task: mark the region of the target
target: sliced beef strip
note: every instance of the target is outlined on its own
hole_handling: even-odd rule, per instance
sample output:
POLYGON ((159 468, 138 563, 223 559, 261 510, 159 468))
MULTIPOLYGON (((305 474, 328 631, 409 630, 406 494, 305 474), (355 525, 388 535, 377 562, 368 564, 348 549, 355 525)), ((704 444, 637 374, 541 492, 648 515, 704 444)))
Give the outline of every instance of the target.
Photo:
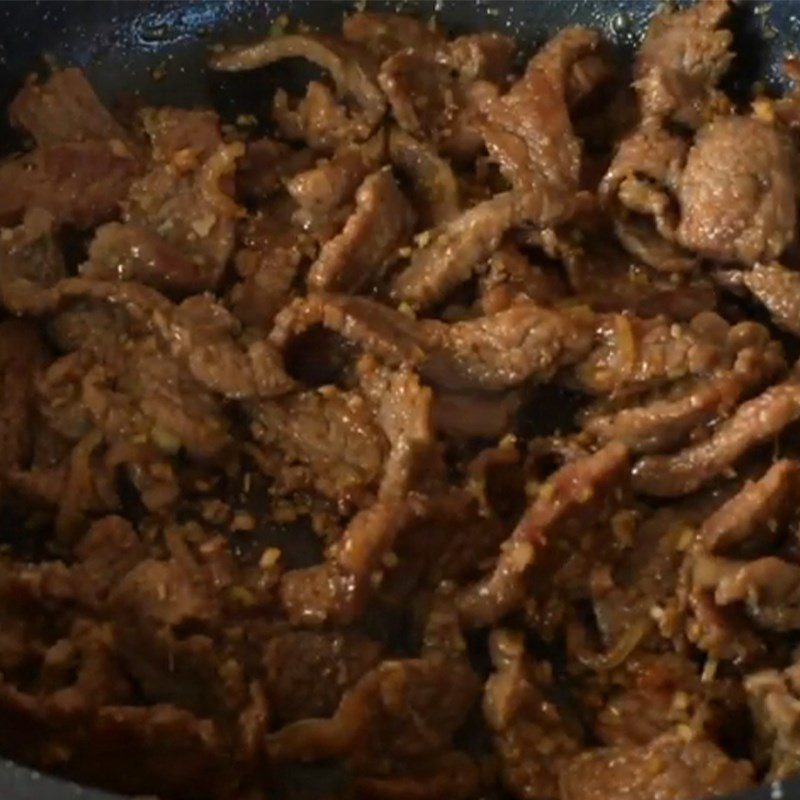
POLYGON ((653 20, 636 58, 634 74, 642 115, 675 122, 696 129, 716 115, 727 113, 732 105, 727 97, 715 88, 733 60, 733 53, 730 49, 733 39, 732 32, 721 27, 730 9, 730 0, 703 0, 693 7, 659 14, 653 20))
POLYGON ((484 685, 483 714, 492 735, 495 751, 499 760, 501 780, 513 797, 523 800, 538 800, 558 797, 558 774, 563 763, 578 754, 582 748, 580 729, 568 720, 552 699, 552 672, 547 663, 536 664, 525 652, 524 639, 520 634, 498 628, 492 632, 489 646, 494 670, 484 685))
POLYGON ((342 27, 342 33, 346 40, 371 51, 381 62, 397 51, 410 47, 428 51, 435 51, 445 44, 445 38, 439 31, 422 21, 413 17, 399 14, 363 11, 359 11, 345 18, 342 27))
POLYGON ((665 396, 658 396, 651 401, 606 414, 591 414, 584 424, 584 430, 603 443, 613 440, 621 440, 634 454, 665 452, 683 444, 696 432, 730 414, 740 401, 778 375, 785 365, 778 343, 754 342, 752 346, 746 346, 737 355, 732 368, 720 370, 706 377, 692 379, 688 385, 678 385, 665 396))
POLYGON ((732 467, 749 450, 772 439, 800 416, 800 387, 794 379, 769 388, 757 397, 742 404, 730 418, 719 423, 707 439, 670 455, 652 455, 643 457, 633 466, 633 487, 635 491, 660 497, 674 497, 694 491, 732 467))
POLYGON ((767 777, 771 780, 780 780, 790 777, 800 769, 800 742, 798 738, 800 726, 800 670, 796 663, 782 671, 766 670, 748 675, 743 681, 755 726, 757 749, 757 763, 768 768, 767 777))
POLYGON ((511 192, 498 194, 474 206, 433 231, 429 243, 414 251, 409 265, 396 276, 393 289, 395 298, 416 308, 427 308, 445 299, 449 292, 466 281, 482 263, 498 246, 503 236, 513 227, 527 223, 539 226, 548 226, 567 219, 572 211, 572 205, 563 192, 545 190, 522 195, 511 192))
POLYGON ((83 142, 66 142, 38 148, 30 153, 10 157, 0 161, 0 224, 16 224, 30 208, 41 208, 51 213, 59 226, 66 224, 82 229, 87 229, 118 216, 120 204, 126 196, 133 180, 141 171, 141 163, 123 143, 115 141, 88 140, 83 142))
POLYGON ((741 284, 767 309, 776 325, 795 335, 800 335, 800 273, 776 263, 774 264, 756 264, 751 270, 726 274, 724 279, 735 287, 741 284))
POLYGON ((797 216, 795 180, 798 169, 797 157, 790 139, 785 133, 755 118, 732 116, 713 121, 700 130, 688 155, 685 169, 680 179, 679 200, 682 214, 677 236, 683 246, 708 258, 740 261, 748 264, 776 259, 794 239, 797 216))
POLYGON ((367 672, 377 666, 381 656, 381 645, 358 633, 347 631, 310 631, 296 630, 277 635, 267 643, 264 654, 265 683, 273 721, 281 726, 309 718, 327 717, 333 715, 344 694, 367 672))
POLYGON ((676 732, 663 735, 650 744, 638 747, 600 748, 577 756, 563 768, 560 780, 560 800, 604 800, 609 797, 625 796, 631 800, 690 800, 712 794, 728 794, 753 786, 753 771, 748 761, 732 761, 717 745, 702 737, 685 738, 676 732))
POLYGON ((457 179, 448 161, 438 155, 432 145, 415 138, 398 127, 391 127, 389 134, 389 156, 394 168, 406 176, 410 182, 416 208, 420 209, 421 221, 426 228, 432 228, 445 223, 455 217, 460 209, 460 191, 457 179))
POLYGON ((511 388, 529 379, 547 380, 560 368, 573 364, 585 356, 591 347, 593 336, 592 318, 586 314, 555 311, 527 302, 520 302, 503 311, 470 320, 448 324, 428 319, 421 323, 427 345, 427 355, 420 367, 421 374, 435 386, 451 390, 501 390, 511 388))
POLYGON ((707 519, 699 531, 699 544, 703 549, 715 554, 744 554, 751 555, 767 551, 774 542, 779 533, 779 527, 795 510, 794 501, 800 482, 800 464, 793 460, 783 459, 776 462, 756 481, 747 481, 741 490, 707 519))
POLYGON ((367 287, 380 279, 387 263, 410 238, 415 220, 413 209, 397 185, 388 169, 382 169, 366 178, 356 193, 356 207, 340 234, 327 242, 322 248, 317 259, 311 267, 306 280, 311 291, 333 291, 356 292, 367 287))
POLYGON ((312 220, 331 214, 352 200, 358 188, 367 177, 382 166, 385 160, 386 148, 385 132, 381 130, 362 145, 348 145, 337 150, 330 159, 323 160, 312 167, 295 175, 286 182, 287 191, 306 215, 312 220))
POLYGON ((144 127, 151 140, 153 159, 147 173, 132 185, 125 207, 125 225, 98 231, 99 240, 90 251, 90 259, 81 271, 90 277, 112 279, 131 279, 154 285, 180 295, 216 288, 234 248, 235 222, 241 211, 233 199, 235 165, 245 149, 241 143, 224 144, 215 113, 164 108, 143 111, 144 127))
POLYGON ((584 530, 588 520, 597 520, 614 503, 628 476, 629 462, 627 452, 623 445, 614 442, 594 454, 565 465, 544 485, 504 545, 492 573, 476 584, 463 590, 459 598, 459 607, 463 621, 472 626, 485 626, 493 623, 520 605, 525 599, 528 578, 532 570, 550 576, 573 548, 575 532, 584 530))
POLYGON ((284 491, 313 488, 334 502, 348 504, 376 490, 388 448, 385 436, 375 421, 373 411, 361 393, 356 391, 343 391, 330 386, 289 395, 277 400, 260 402, 252 411, 252 434, 264 454, 263 466, 269 468, 284 491))
POLYGON ((596 395, 621 395, 639 392, 685 377, 705 374, 726 361, 730 328, 722 318, 713 313, 701 313, 689 323, 675 323, 663 317, 640 319, 624 313, 600 318, 597 331, 598 343, 585 360, 577 365, 570 379, 584 391, 596 395))
POLYGON ((82 70, 75 68, 56 69, 44 82, 37 82, 33 75, 9 106, 9 114, 13 125, 29 132, 39 146, 44 146, 91 140, 111 141, 115 139, 129 144, 129 134, 102 104, 82 70))
POLYGON ((473 672, 464 662, 429 658, 386 660, 364 675, 355 686, 346 693, 332 717, 325 719, 305 719, 286 727, 267 738, 267 753, 277 762, 292 760, 310 761, 334 757, 349 757, 350 770, 378 773, 397 760, 416 759, 449 751, 453 734, 464 721, 477 696, 479 684, 473 672))
POLYGON ((548 74, 537 66, 534 59, 523 76, 503 97, 488 100, 478 125, 491 158, 497 162, 501 171, 513 188, 519 191, 530 191, 536 187, 553 186, 566 193, 577 191, 580 173, 582 149, 580 140, 574 134, 563 94, 548 74))
POLYGON ((394 365, 419 363, 424 355, 424 338, 415 320, 400 312, 368 298, 318 293, 299 298, 286 306, 277 316, 268 339, 282 351, 300 335, 318 326, 334 331, 347 340, 388 364, 394 365))
POLYGON ((747 616, 759 627, 770 630, 782 631, 797 630, 800 626, 800 567, 773 556, 766 556, 750 561, 740 561, 698 554, 690 562, 692 592, 709 593, 716 605, 723 608, 735 604, 743 604, 747 616))
POLYGON ((517 392, 497 393, 463 392, 448 392, 437 389, 434 397, 433 418, 436 431, 452 438, 479 438, 493 440, 499 440, 513 425, 516 414, 521 404, 521 400, 517 392))
MULTIPOLYGON (((361 142, 370 135, 383 116, 386 108, 386 101, 376 81, 377 75, 376 63, 370 53, 358 45, 328 36, 313 34, 295 34, 266 39, 257 43, 214 54, 210 61, 212 68, 225 71, 246 71, 262 67, 284 59, 297 57, 307 59, 328 72, 336 87, 338 99, 344 102, 352 101, 358 108, 351 116, 337 119, 334 125, 328 126, 323 123, 320 130, 311 129, 306 137, 312 147, 324 147, 354 139, 361 142)), ((322 85, 314 82, 318 93, 322 85)))

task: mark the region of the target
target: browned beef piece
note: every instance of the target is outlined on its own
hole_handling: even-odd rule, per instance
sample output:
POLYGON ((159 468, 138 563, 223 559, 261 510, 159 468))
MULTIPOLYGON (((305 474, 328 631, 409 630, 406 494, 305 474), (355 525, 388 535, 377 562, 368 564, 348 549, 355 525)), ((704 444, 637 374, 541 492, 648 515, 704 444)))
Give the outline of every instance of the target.
MULTIPOLYGON (((226 71, 245 71, 265 66, 287 58, 305 58, 331 74, 339 101, 350 100, 357 105, 359 111, 348 117, 346 113, 335 114, 332 121, 314 113, 314 93, 333 99, 326 87, 316 82, 312 83, 305 99, 298 110, 297 133, 313 147, 322 149, 351 140, 363 141, 370 135, 384 114, 386 101, 376 82, 376 64, 370 53, 358 45, 327 36, 312 34, 297 34, 269 38, 257 43, 213 54, 210 65, 215 69, 226 71)), ((345 108, 336 104, 343 113, 345 108)))
POLYGON ((109 141, 115 139, 128 143, 129 135, 102 104, 82 71, 76 67, 56 70, 43 83, 30 79, 8 107, 12 124, 29 132, 39 146, 44 146, 89 140, 109 141))
POLYGON ((263 137, 246 143, 244 156, 239 160, 236 178, 236 187, 238 192, 251 199, 260 200, 266 199, 283 188, 284 181, 293 179, 297 175, 313 167, 315 158, 314 153, 306 149, 295 150, 285 143, 267 137, 263 137))
POLYGON ((510 36, 492 31, 485 31, 460 36, 443 45, 439 58, 446 62, 450 69, 456 72, 461 82, 483 80, 500 85, 505 84, 511 70, 516 49, 516 42, 510 36))
POLYGON ((126 196, 134 177, 141 172, 141 164, 128 147, 120 142, 89 140, 82 142, 66 142, 39 148, 30 153, 8 158, 0 162, 0 224, 16 224, 28 209, 41 208, 51 213, 57 224, 69 224, 84 230, 115 217, 119 212, 119 205, 126 196))
POLYGON ((510 228, 526 222, 546 226, 565 220, 571 214, 571 205, 565 195, 556 191, 544 190, 524 196, 511 192, 498 194, 474 206, 432 232, 430 241, 413 253, 409 264, 395 279, 393 291, 396 298, 416 308, 427 308, 445 299, 450 291, 466 281, 482 263, 498 246, 501 239, 510 228))
POLYGON ((687 324, 675 323, 662 316, 649 319, 639 319, 626 314, 611 315, 600 319, 597 334, 598 343, 586 359, 575 367, 573 380, 582 390, 599 395, 635 393, 686 377, 705 374, 725 361, 731 329, 721 317, 712 313, 702 313, 687 324))
POLYGON ((387 169, 382 169, 366 178, 356 193, 356 207, 341 233, 323 246, 307 277, 309 290, 356 292, 366 288, 380 279, 387 263, 410 238, 413 230, 415 216, 412 208, 387 169))
POLYGON ((399 127, 391 127, 389 135, 389 156, 394 168, 405 174, 410 182, 416 209, 419 209, 420 220, 426 228, 438 226, 455 217, 460 209, 460 192, 457 179, 448 161, 438 156, 434 148, 428 143, 415 138, 399 127))
POLYGON ((311 221, 333 213, 352 200, 358 188, 369 174, 380 168, 385 161, 386 147, 386 137, 382 129, 362 145, 353 145, 345 146, 336 151, 330 159, 323 160, 312 167, 296 174, 286 182, 287 191, 311 221))
POLYGON ((737 355, 733 368, 722 370, 705 378, 693 379, 687 386, 679 385, 665 396, 657 396, 653 401, 605 414, 589 416, 583 429, 601 442, 620 440, 634 453, 655 453, 667 451, 683 444, 690 439, 692 434, 707 425, 730 414, 742 398, 752 393, 777 375, 785 365, 778 343, 756 341, 750 346, 744 347, 737 355))
POLYGON ((6 286, 11 282, 22 281, 29 282, 37 286, 50 286, 64 276, 65 271, 63 255, 55 235, 55 221, 51 213, 35 207, 26 213, 21 225, 8 230, 5 236, 0 237, 0 256, 3 266, 3 273, 0 279, 0 300, 6 286))
POLYGON ((427 355, 420 368, 422 375, 436 386, 451 390, 501 390, 513 387, 529 379, 546 381, 560 368, 574 363, 587 355, 592 343, 593 327, 591 316, 580 312, 556 311, 541 307, 529 302, 521 302, 499 313, 450 324, 428 319, 420 324, 426 339, 427 355))
POLYGON ((779 780, 790 777, 800 769, 800 742, 798 736, 800 713, 800 668, 795 664, 782 671, 766 670, 745 676, 744 684, 756 730, 757 764, 768 769, 767 776, 772 780, 779 780))
POLYGON ((283 491, 313 488, 333 501, 348 505, 369 496, 377 487, 388 448, 386 439, 363 395, 355 391, 343 391, 330 386, 317 390, 301 392, 278 400, 261 402, 253 410, 252 434, 262 449, 264 460, 263 467, 268 468, 283 491))
POLYGON ((322 632, 297 630, 278 635, 270 640, 264 651, 265 680, 271 714, 275 723, 283 725, 309 718, 333 716, 343 696, 365 673, 377 666, 381 655, 381 645, 355 632, 322 632))
POLYGON ((390 449, 384 465, 384 471, 379 490, 380 500, 401 500, 412 490, 423 490, 426 482, 443 478, 444 468, 438 453, 433 428, 433 393, 429 387, 423 386, 415 373, 406 369, 394 371, 385 370, 368 357, 359 364, 360 384, 376 409, 376 418, 389 443, 390 449))
POLYGON ((44 369, 47 356, 45 346, 35 325, 24 320, 6 320, 0 323, 0 374, 2 378, 0 385, 0 484, 4 484, 9 471, 26 467, 32 453, 34 427, 36 423, 35 404, 35 385, 40 372, 44 369))
POLYGON ((360 11, 345 18, 342 24, 342 32, 345 39, 369 50, 381 61, 399 50, 412 47, 424 50, 437 50, 445 43, 444 36, 421 20, 400 14, 360 11))
POLYGON ((326 719, 305 719, 286 727, 268 737, 267 752, 274 761, 303 760, 349 757, 350 768, 357 772, 379 773, 394 762, 440 754, 450 750, 452 735, 460 727, 478 695, 479 682, 469 666, 461 661, 419 658, 400 660, 386 660, 364 675, 354 687, 346 692, 333 716, 326 719))
POLYGON ((609 506, 613 506, 628 476, 629 460, 624 445, 614 442, 594 454, 565 465, 544 485, 504 545, 493 571, 478 583, 463 590, 459 598, 459 608, 465 623, 474 626, 487 625, 495 622, 523 602, 530 575, 534 569, 540 576, 552 575, 575 546, 575 536, 584 533, 588 522, 601 519, 609 506))
POLYGON ((403 530, 420 515, 419 502, 413 498, 402 501, 380 501, 360 512, 352 519, 338 541, 331 548, 322 565, 287 572, 281 583, 281 600, 287 615, 292 622, 318 626, 328 621, 344 624, 351 623, 363 613, 366 602, 379 581, 385 557, 391 552, 403 530))
POLYGON ((633 468, 633 486, 636 491, 663 497, 672 497, 691 492, 734 466, 747 451, 772 439, 800 416, 800 385, 793 379, 767 389, 759 396, 742 404, 729 419, 720 422, 707 439, 670 455, 652 455, 641 458, 633 468))
POLYGON ((543 69, 539 68, 534 59, 519 82, 515 83, 507 94, 487 102, 479 126, 491 158, 497 162, 503 174, 514 189, 526 192, 545 186, 552 186, 567 194, 578 189, 581 163, 581 142, 573 132, 565 99, 560 89, 543 69))
POLYGON ((515 303, 530 300, 540 305, 549 306, 561 299, 567 294, 567 289, 557 272, 538 266, 530 261, 519 249, 511 245, 500 247, 490 258, 486 274, 480 278, 480 307, 483 313, 489 315, 506 309, 515 303))
POLYGON ((83 268, 84 274, 97 278, 138 280, 180 294, 216 288, 234 247, 235 221, 240 212, 233 198, 235 163, 244 151, 242 143, 223 144, 215 113, 165 108, 143 112, 144 125, 151 141, 153 158, 146 175, 132 185, 125 207, 126 227, 116 226, 110 231, 100 229, 101 240, 90 250, 90 260, 83 268))
POLYGON ((484 686, 483 713, 492 734, 495 751, 499 760, 501 780, 512 796, 521 800, 538 800, 558 797, 558 774, 563 763, 577 754, 583 748, 579 728, 568 720, 552 700, 552 671, 549 664, 533 662, 525 653, 524 639, 520 634, 498 629, 491 634, 490 647, 494 670, 484 686))
POLYGON ((447 436, 457 438, 482 438, 494 440, 499 439, 509 430, 513 428, 513 422, 520 405, 520 398, 516 392, 501 393, 451 392, 437 390, 434 397, 433 419, 436 430, 447 436))
POLYGON ((707 125, 698 134, 694 145, 690 151, 680 183, 681 222, 678 231, 679 240, 687 248, 707 257, 722 260, 737 260, 748 264, 776 259, 794 238, 797 217, 795 181, 798 167, 796 154, 788 136, 779 130, 754 118, 736 116, 722 118, 707 125))
POLYGON ((750 561, 738 561, 705 555, 697 555, 690 562, 692 591, 710 593, 715 603, 721 607, 743 603, 747 615, 759 627, 780 631, 796 630, 800 625, 800 567, 773 556, 766 556, 750 561))
POLYGON ((759 302, 763 304, 769 312, 775 324, 795 335, 800 335, 800 273, 776 263, 774 264, 756 264, 752 269, 745 272, 735 273, 732 277, 734 282, 743 284, 759 302))
POLYGON ((309 235, 293 224, 290 212, 283 206, 268 208, 248 218, 240 234, 242 248, 235 254, 235 268, 242 279, 231 290, 231 300, 233 311, 247 325, 258 327, 270 326, 277 312, 291 300, 293 285, 301 267, 314 251, 309 235))
POLYGON ((606 800, 611 797, 623 796, 632 800, 690 800, 708 795, 733 793, 753 785, 753 769, 749 762, 732 760, 712 742, 702 737, 685 738, 678 733, 668 733, 648 745, 640 747, 602 748, 579 755, 564 767, 560 779, 561 800, 606 800))
POLYGON ((767 551, 774 542, 779 533, 779 526, 796 510, 795 499, 800 483, 800 464, 794 460, 782 459, 771 466, 764 475, 756 481, 747 481, 742 489, 704 522, 699 534, 699 544, 703 549, 716 554, 727 554, 734 553, 751 555, 767 551))
POLYGON ((693 128, 698 128, 717 114, 726 113, 730 108, 730 101, 716 87, 733 59, 730 48, 733 38, 731 32, 721 27, 730 7, 729 0, 702 0, 696 5, 687 9, 661 13, 654 18, 637 56, 635 66, 635 83, 643 116, 674 121, 693 128))
POLYGON ((415 320, 392 308, 367 298, 330 294, 313 294, 289 303, 277 316, 269 340, 282 350, 300 335, 318 325, 336 332, 345 339, 385 362, 393 365, 418 363, 423 357, 424 338, 415 320))

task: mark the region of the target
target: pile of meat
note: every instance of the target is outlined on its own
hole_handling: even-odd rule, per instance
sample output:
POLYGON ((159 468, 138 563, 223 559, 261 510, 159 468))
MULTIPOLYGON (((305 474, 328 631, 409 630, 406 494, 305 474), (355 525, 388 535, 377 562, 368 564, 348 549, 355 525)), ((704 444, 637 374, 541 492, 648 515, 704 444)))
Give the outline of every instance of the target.
POLYGON ((225 125, 214 111, 143 107, 116 116, 100 102, 81 70, 66 68, 27 80, 8 111, 29 147, 0 161, 0 504, 0 753, 83 782, 175 800, 252 800, 306 798, 589 800, 684 800, 734 791, 800 771, 800 408, 800 249, 798 239, 800 93, 732 99, 720 87, 733 59, 726 0, 710 0, 654 18, 632 67, 619 62, 597 32, 565 28, 525 61, 511 37, 487 31, 448 39, 434 22, 360 11, 336 35, 283 31, 251 46, 212 50, 210 69, 237 73, 300 57, 320 68, 301 96, 276 91, 262 132, 248 115, 225 125))

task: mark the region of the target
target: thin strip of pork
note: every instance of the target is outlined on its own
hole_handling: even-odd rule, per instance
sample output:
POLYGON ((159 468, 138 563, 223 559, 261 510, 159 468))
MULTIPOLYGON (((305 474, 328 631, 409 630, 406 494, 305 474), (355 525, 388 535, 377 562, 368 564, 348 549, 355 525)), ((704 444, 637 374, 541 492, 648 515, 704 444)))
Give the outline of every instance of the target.
POLYGON ((420 367, 421 374, 436 386, 451 390, 501 390, 515 386, 531 378, 543 381, 548 379, 560 368, 574 364, 587 355, 592 345, 594 330, 593 316, 578 309, 559 311, 548 309, 532 303, 521 302, 503 311, 470 320, 448 324, 435 320, 425 320, 419 323, 425 338, 427 355, 420 367))
POLYGON ((472 626, 491 625, 523 603, 526 595, 528 577, 532 570, 540 570, 543 575, 551 574, 553 565, 566 557, 575 545, 571 531, 583 528, 588 520, 594 520, 601 516, 605 507, 613 504, 628 475, 629 459, 627 449, 619 442, 612 442, 600 451, 565 465, 544 485, 504 545, 492 573, 476 584, 462 591, 458 600, 460 614, 466 624, 472 626))
POLYGON ((634 465, 633 486, 636 492, 662 497, 673 497, 692 492, 732 467, 747 451, 776 437, 781 431, 800 417, 800 384, 795 378, 767 389, 759 396, 742 404, 730 418, 720 423, 708 439, 670 455, 653 455, 643 457, 634 465))
POLYGON ((773 464, 762 477, 755 481, 747 481, 741 490, 704 521, 699 533, 699 544, 703 549, 715 554, 723 554, 745 550, 749 554, 766 551, 779 534, 779 527, 795 509, 796 494, 800 484, 800 464, 796 461, 783 459, 773 464))
POLYGON ((572 204, 564 193, 556 190, 541 189, 523 195, 512 192, 501 193, 474 206, 432 232, 429 243, 414 251, 409 265, 395 279, 393 293, 398 301, 405 302, 416 308, 427 308, 445 299, 452 290, 469 279, 472 274, 498 246, 503 235, 512 227, 526 223, 544 226, 552 225, 567 218, 572 210, 572 204))
POLYGON ((307 278, 307 285, 311 291, 333 291, 356 292, 379 280, 387 262, 411 237, 415 219, 413 209, 397 185, 389 170, 383 169, 366 178, 356 193, 356 207, 339 235, 325 243, 307 278))

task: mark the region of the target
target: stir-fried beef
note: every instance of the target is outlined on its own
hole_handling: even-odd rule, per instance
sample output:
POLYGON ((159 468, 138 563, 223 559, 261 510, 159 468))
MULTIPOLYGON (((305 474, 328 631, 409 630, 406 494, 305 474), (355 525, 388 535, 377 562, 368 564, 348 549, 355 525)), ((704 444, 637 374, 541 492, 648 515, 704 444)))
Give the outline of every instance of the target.
POLYGON ((568 26, 530 53, 503 32, 469 31, 453 38, 434 20, 363 10, 344 16, 340 33, 313 31, 282 17, 253 45, 211 47, 210 68, 269 78, 268 105, 229 123, 223 109, 139 106, 116 119, 78 68, 28 78, 8 111, 27 148, 0 160, 0 541, 0 754, 112 791, 175 800, 254 800, 313 797, 389 800, 652 800, 698 800, 800 772, 800 539, 800 380, 796 360, 800 333, 800 274, 797 270, 797 91, 745 105, 726 93, 734 43, 727 0, 705 0, 656 13, 629 74, 598 31, 568 26), (285 77, 299 58, 318 71, 299 93, 285 77))

